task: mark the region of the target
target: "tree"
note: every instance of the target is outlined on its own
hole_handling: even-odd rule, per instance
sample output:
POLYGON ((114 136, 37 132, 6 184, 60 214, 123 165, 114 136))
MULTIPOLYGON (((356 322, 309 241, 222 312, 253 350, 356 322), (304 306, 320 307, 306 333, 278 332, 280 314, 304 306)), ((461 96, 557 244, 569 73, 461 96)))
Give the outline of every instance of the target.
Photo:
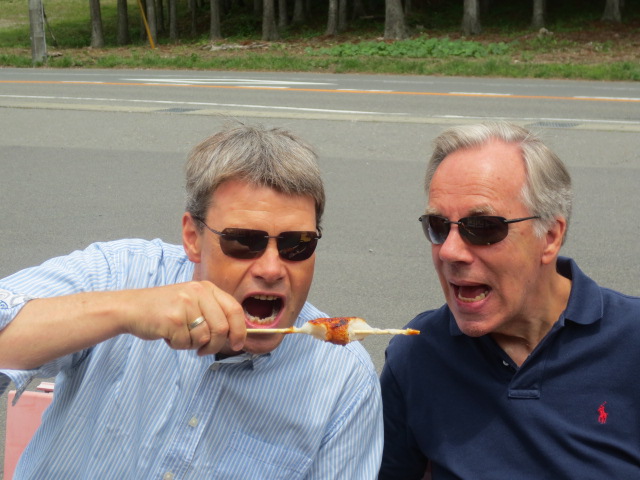
POLYGON ((47 59, 46 44, 46 38, 44 26, 44 10, 42 0, 29 0, 30 36, 31 36, 32 58, 33 64, 42 63, 47 59))
POLYGON ((539 29, 545 26, 546 6, 546 0, 533 0, 532 28, 539 29))
POLYGON ((278 8, 279 12, 278 27, 283 29, 287 27, 288 25, 287 3, 286 0, 278 0, 278 8))
POLYGON ((117 0, 117 41, 118 45, 126 45, 130 43, 129 27, 127 0, 117 0))
POLYGON ((213 41, 217 40, 222 39, 220 16, 220 0, 210 0, 210 33, 209 38, 213 41))
POLYGON ((104 39, 102 25, 100 5, 100 0, 89 0, 90 13, 91 23, 91 48, 104 48, 104 39))
POLYGON ((338 18, 337 20, 338 12, 338 0, 329 0, 327 28, 325 34, 329 36, 335 36, 338 32, 338 18))
POLYGON ((622 21, 621 12, 621 7, 620 0, 606 0, 605 9, 602 18, 603 21, 610 21, 619 23, 622 21))
POLYGON ((384 38, 387 39, 401 40, 407 37, 407 32, 405 22, 402 0, 385 0, 385 17, 384 38))
POLYGON ((275 18, 275 9, 274 0, 263 0, 262 31, 262 41, 274 41, 279 39, 275 18))
POLYGON ((157 44, 157 28, 156 11, 155 4, 154 0, 147 0, 146 5, 146 11, 147 23, 151 37, 149 40, 153 45, 157 44))
POLYGON ((305 11, 304 0, 294 0, 294 7, 292 19, 292 23, 298 25, 305 23, 306 16, 305 11))
POLYGON ((354 0, 353 3, 353 17, 351 18, 358 18, 366 15, 366 10, 365 8, 362 0, 354 0))
POLYGON ((155 6, 156 22, 156 28, 158 34, 164 34, 165 32, 164 6, 163 0, 156 0, 155 6))
POLYGON ((168 0, 169 12, 169 37, 172 42, 176 42, 178 40, 177 17, 177 0, 168 0))
POLYGON ((190 23, 191 25, 191 33, 194 37, 197 33, 197 5, 196 0, 189 0, 190 23))
POLYGON ((347 0, 339 0, 338 15, 338 32, 344 32, 347 28, 347 22, 348 24, 347 15, 347 0))
POLYGON ((462 30, 465 35, 473 35, 481 33, 481 27, 479 15, 479 0, 464 0, 464 10, 462 22, 462 30))

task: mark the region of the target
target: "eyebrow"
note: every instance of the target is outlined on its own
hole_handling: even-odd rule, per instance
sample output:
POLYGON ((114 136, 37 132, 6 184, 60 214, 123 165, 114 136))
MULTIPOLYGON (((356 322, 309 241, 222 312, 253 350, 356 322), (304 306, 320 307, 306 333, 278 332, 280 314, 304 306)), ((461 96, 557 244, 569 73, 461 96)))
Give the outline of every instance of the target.
MULTIPOLYGON (((496 215, 494 208, 489 205, 475 207, 465 214, 461 218, 472 216, 489 215, 496 215)), ((440 216, 444 218, 448 218, 437 210, 428 206, 425 210, 425 215, 431 215, 440 216)))

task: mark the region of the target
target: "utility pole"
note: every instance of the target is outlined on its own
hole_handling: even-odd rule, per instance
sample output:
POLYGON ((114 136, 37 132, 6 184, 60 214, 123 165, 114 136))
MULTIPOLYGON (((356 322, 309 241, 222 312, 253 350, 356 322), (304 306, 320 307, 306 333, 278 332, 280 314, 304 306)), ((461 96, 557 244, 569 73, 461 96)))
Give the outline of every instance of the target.
POLYGON ((30 31, 32 51, 32 61, 34 65, 37 63, 44 63, 47 57, 46 46, 46 41, 44 25, 44 10, 42 0, 29 0, 30 31))

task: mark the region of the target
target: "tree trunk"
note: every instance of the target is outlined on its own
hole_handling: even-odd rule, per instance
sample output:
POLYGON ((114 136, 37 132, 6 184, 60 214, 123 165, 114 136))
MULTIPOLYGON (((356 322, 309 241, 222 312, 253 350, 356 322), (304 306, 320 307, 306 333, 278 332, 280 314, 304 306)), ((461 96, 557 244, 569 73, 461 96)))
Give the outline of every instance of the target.
POLYGON ((262 41, 274 41, 279 39, 275 18, 275 6, 274 4, 275 0, 263 0, 262 41))
POLYGON ((606 0, 605 9, 602 17, 602 21, 610 21, 618 23, 622 22, 621 13, 621 9, 620 0, 606 0))
POLYGON ((220 16, 220 0, 210 0, 210 40, 213 41, 222 39, 220 16))
POLYGON ((158 34, 164 34, 165 32, 164 4, 163 0, 156 0, 155 10, 156 14, 156 26, 158 34))
POLYGON ((362 0, 354 0, 353 3, 353 10, 352 18, 355 19, 365 16, 366 16, 366 10, 365 8, 362 0))
POLYGON ((117 0, 117 41, 118 45, 126 45, 130 43, 129 25, 128 14, 127 0, 117 0))
POLYGON ((347 28, 347 0, 339 0, 338 13, 338 32, 340 33, 344 32, 347 28))
POLYGON ((464 0, 464 11, 462 23, 462 30, 465 35, 473 35, 481 33, 481 27, 479 15, 479 0, 464 0))
POLYGON ((44 24, 44 8, 41 0, 29 0, 30 35, 31 36, 32 58, 32 64, 44 63, 47 58, 46 39, 44 24))
POLYGON ((401 0, 385 0, 385 18, 384 39, 391 39, 400 40, 407 37, 407 33, 405 24, 403 8, 401 0))
POLYGON ((171 42, 175 42, 178 40, 177 17, 177 0, 168 0, 169 10, 169 36, 171 42))
POLYGON ((147 0, 146 4, 146 8, 147 22, 152 41, 154 45, 157 44, 157 28, 156 13, 155 4, 154 0, 147 0))
POLYGON ((287 27, 288 25, 287 3, 286 0, 278 0, 278 12, 279 10, 278 19, 278 26, 283 29, 287 27))
POLYGON ((299 25, 305 23, 306 18, 304 4, 303 0, 295 0, 292 21, 293 24, 299 25))
POLYGON ((329 36, 333 36, 337 35, 338 31, 338 18, 337 20, 338 12, 338 0, 329 0, 328 11, 328 15, 327 28, 325 34, 329 36))
POLYGON ((190 18, 190 25, 191 35, 194 36, 197 34, 197 5, 196 0, 189 0, 190 18))
POLYGON ((91 23, 91 48, 104 48, 104 39, 102 25, 100 5, 100 0, 89 0, 91 23))
POLYGON ((546 8, 546 0, 533 0, 532 28, 537 29, 543 28, 545 26, 546 8))
POLYGON ((405 1, 404 6, 404 13, 405 17, 411 15, 412 11, 412 1, 410 0, 403 0, 405 1))

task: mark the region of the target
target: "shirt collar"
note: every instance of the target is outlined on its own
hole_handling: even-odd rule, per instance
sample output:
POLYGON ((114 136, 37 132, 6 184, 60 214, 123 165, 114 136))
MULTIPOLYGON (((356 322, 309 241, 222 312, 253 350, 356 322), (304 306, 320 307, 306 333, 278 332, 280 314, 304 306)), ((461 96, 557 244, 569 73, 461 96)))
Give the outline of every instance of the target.
POLYGON ((597 283, 582 272, 577 265, 572 259, 563 257, 558 257, 557 268, 559 273, 572 281, 572 285, 567 307, 561 316, 559 321, 563 326, 566 319, 576 324, 587 325, 592 324, 598 321, 603 317, 604 305, 601 290, 597 283))
POLYGON ((271 353, 269 353, 258 355, 244 352, 238 355, 220 358, 218 356, 214 356, 214 360, 211 366, 215 365, 224 366, 242 366, 255 370, 260 368, 267 362, 271 355, 271 353))

